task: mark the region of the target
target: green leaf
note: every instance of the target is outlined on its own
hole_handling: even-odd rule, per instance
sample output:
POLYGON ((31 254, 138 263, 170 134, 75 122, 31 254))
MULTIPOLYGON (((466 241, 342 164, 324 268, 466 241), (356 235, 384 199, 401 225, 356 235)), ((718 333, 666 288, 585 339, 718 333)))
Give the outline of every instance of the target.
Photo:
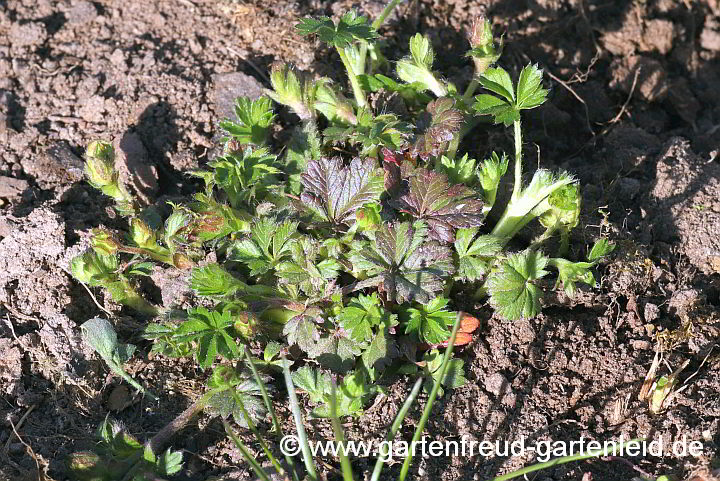
POLYGON ((548 272, 544 270, 549 260, 537 251, 528 250, 523 252, 509 255, 507 259, 501 263, 500 271, 490 276, 488 285, 490 293, 490 303, 500 316, 508 320, 516 320, 522 318, 532 318, 540 312, 540 299, 542 292, 533 282, 545 276, 548 272))
MULTIPOLYGON (((425 370, 430 373, 430 378, 424 385, 425 392, 431 392, 434 384, 440 381, 442 374, 443 355, 441 355, 437 349, 433 350, 425 354, 423 359, 426 364, 425 370)), ((451 359, 448 364, 448 369, 442 381, 441 386, 446 388, 455 389, 464 386, 467 380, 464 374, 464 361, 460 359, 451 359)), ((441 387, 438 395, 443 396, 443 390, 441 387)))
POLYGON ((258 219, 251 227, 251 235, 247 238, 236 241, 231 245, 228 254, 229 258, 246 264, 250 269, 250 276, 260 276, 275 268, 283 261, 292 255, 292 248, 295 242, 298 223, 291 221, 285 221, 279 224, 267 217, 258 219))
POLYGON ((433 74, 431 70, 434 59, 434 53, 430 40, 419 33, 410 38, 410 49, 411 55, 400 60, 396 65, 396 73, 400 79, 410 84, 415 84, 419 86, 417 90, 422 91, 429 90, 439 97, 444 97, 447 93, 447 89, 433 74))
POLYGON ((284 160, 285 164, 282 169, 284 173, 289 177, 285 185, 285 191, 294 195, 298 195, 302 192, 301 175, 306 171, 308 163, 314 160, 318 160, 322 157, 321 144, 321 140, 315 122, 303 122, 300 126, 296 127, 288 144, 284 160))
POLYGON ((394 359, 400 357, 400 350, 394 338, 390 333, 388 327, 380 330, 375 336, 364 352, 362 353, 361 360, 370 377, 370 381, 374 381, 381 376, 382 371, 392 363, 394 359))
POLYGON ((509 74, 502 68, 489 68, 479 77, 479 82, 483 87, 500 96, 510 105, 514 105, 515 101, 515 94, 512 81, 509 74))
POLYGON ((316 344, 319 338, 319 333, 317 325, 312 317, 303 315, 299 315, 290 319, 285 325, 282 332, 286 336, 289 346, 294 344, 307 353, 314 352, 316 344))
POLYGON ((304 36, 313 34, 317 34, 321 41, 337 48, 343 48, 358 40, 370 41, 378 37, 377 33, 370 25, 366 17, 358 16, 355 11, 351 10, 343 15, 337 25, 329 17, 309 18, 303 18, 295 27, 299 34, 304 36))
POLYGON ((421 342, 429 344, 438 344, 447 341, 450 336, 450 331, 449 326, 452 326, 457 316, 457 312, 447 310, 449 299, 441 297, 437 297, 428 304, 417 308, 407 308, 404 313, 406 320, 405 334, 412 334, 421 342))
POLYGON ((272 111, 272 107, 271 100, 267 97, 263 96, 255 100, 245 97, 240 97, 235 100, 235 107, 236 121, 228 120, 220 121, 219 126, 225 131, 236 141, 241 144, 249 144, 262 145, 267 142, 270 127, 275 117, 272 111))
POLYGON ((401 120, 394 114, 389 113, 374 116, 369 109, 362 108, 357 111, 357 124, 349 127, 337 126, 331 126, 324 130, 325 139, 336 143, 348 142, 354 145, 361 145, 360 158, 376 157, 379 147, 386 147, 392 150, 400 150, 405 147, 408 138, 412 131, 412 126, 407 122, 401 120))
POLYGON ((387 311, 382 305, 376 292, 368 296, 361 294, 356 298, 353 298, 349 303, 338 315, 338 320, 343 328, 349 331, 352 338, 358 342, 369 341, 374 337, 374 327, 385 325, 394 325, 396 316, 387 311))
POLYGON ((499 184, 501 179, 507 171, 509 160, 507 156, 504 152, 501 158, 493 151, 489 159, 484 160, 480 168, 477 173, 481 185, 483 189, 484 196, 489 208, 487 211, 494 205, 499 184))
POLYGON ((454 242, 454 229, 474 227, 482 225, 484 219, 483 210, 483 201, 477 198, 473 190, 462 184, 450 185, 446 176, 440 173, 418 168, 410 175, 408 192, 391 204, 399 210, 427 223, 430 237, 436 240, 447 242, 454 242))
POLYGON ((518 110, 527 109, 531 109, 539 106, 545 102, 548 92, 547 90, 542 88, 542 81, 543 71, 536 65, 528 65, 522 70, 518 80, 517 91, 517 98, 516 107, 518 110))
POLYGON ((435 170, 446 175, 452 184, 462 183, 468 186, 472 186, 474 184, 476 172, 476 160, 468 157, 467 153, 460 158, 448 158, 443 154, 435 166, 435 170))
POLYGON ((210 311, 204 307, 196 307, 188 311, 188 320, 179 326, 175 333, 175 337, 182 342, 196 341, 198 347, 195 353, 196 358, 201 367, 206 368, 210 367, 215 360, 218 354, 227 359, 231 360, 239 357, 239 349, 234 338, 227 331, 233 327, 233 321, 229 310, 217 311, 210 311))
POLYGON ((369 278, 363 282, 367 285, 380 285, 388 300, 400 303, 414 300, 421 303, 427 303, 440 291, 444 288, 446 278, 454 273, 454 267, 450 257, 450 249, 437 243, 426 241, 427 228, 421 221, 412 225, 408 223, 385 224, 375 233, 375 242, 367 244, 354 242, 350 258, 355 271, 364 271, 369 278))
POLYGON ((612 243, 606 238, 602 238, 595 242, 588 256, 588 260, 591 262, 596 262, 600 260, 614 251, 616 245, 612 243))
POLYGON ((308 354, 317 359, 320 364, 336 372, 343 373, 347 372, 353 367, 356 357, 362 353, 363 344, 350 338, 344 330, 339 329, 322 338, 316 344, 314 352, 308 354))
POLYGON ((376 168, 376 163, 371 159, 354 158, 346 168, 340 157, 309 162, 306 174, 302 174, 302 182, 304 189, 301 199, 304 204, 321 219, 336 225, 341 223, 352 224, 355 220, 355 212, 365 204, 372 202, 378 202, 381 194, 384 190, 384 182, 380 169, 376 168))
POLYGON ((303 366, 296 371, 292 373, 292 380, 295 387, 304 391, 309 395, 311 403, 319 403, 324 401, 326 395, 330 393, 331 387, 331 380, 329 375, 311 367, 307 366, 303 366))
MULTIPOLYGON (((226 366, 216 366, 208 382, 208 386, 214 394, 209 398, 206 409, 211 413, 220 416, 223 420, 231 416, 240 427, 249 428, 243 411, 245 411, 255 424, 264 419, 267 412, 262 396, 261 388, 257 383, 252 374, 247 369, 236 369, 226 366)), ((269 380, 269 376, 261 376, 261 381, 265 382, 269 380)))
POLYGON ((595 286, 595 280, 591 268, 595 265, 591 262, 573 262, 560 258, 552 258, 549 263, 558 269, 558 283, 562 282, 566 294, 571 297, 576 293, 576 282, 582 282, 591 286, 595 286))
POLYGON ((229 152, 208 163, 213 169, 212 182, 225 191, 232 207, 238 208, 255 198, 263 196, 269 186, 273 185, 276 181, 273 175, 281 172, 276 165, 276 156, 272 154, 265 148, 253 148, 248 146, 243 151, 229 152))
POLYGON ((502 251, 503 245, 501 240, 491 235, 483 235, 478 237, 473 241, 478 231, 478 227, 468 229, 459 229, 456 234, 456 239, 454 245, 458 261, 458 271, 455 278, 462 280, 471 281, 480 280, 489 270, 498 254, 502 251))
POLYGON ((194 267, 191 272, 190 282, 190 286, 199 296, 222 297, 232 296, 237 291, 246 287, 246 284, 236 278, 216 263, 212 263, 202 267, 194 267))
POLYGON ((299 288, 309 297, 324 295, 332 281, 338 276, 342 266, 337 260, 332 258, 320 260, 320 249, 318 243, 308 238, 301 238, 291 246, 292 261, 284 261, 277 264, 276 269, 276 275, 280 280, 280 284, 299 288))
MULTIPOLYGON (((340 417, 361 414, 364 403, 369 396, 375 392, 375 386, 367 385, 367 380, 363 372, 359 371, 354 371, 346 375, 338 386, 336 394, 337 408, 336 414, 340 417)), ((326 394, 324 400, 325 404, 314 409, 311 414, 315 417, 320 417, 325 418, 330 417, 329 398, 329 394, 326 394)))
POLYGON ((159 474, 169 476, 178 473, 182 468, 182 452, 178 451, 171 451, 171 449, 167 449, 162 455, 158 456, 155 462, 157 470, 159 474))

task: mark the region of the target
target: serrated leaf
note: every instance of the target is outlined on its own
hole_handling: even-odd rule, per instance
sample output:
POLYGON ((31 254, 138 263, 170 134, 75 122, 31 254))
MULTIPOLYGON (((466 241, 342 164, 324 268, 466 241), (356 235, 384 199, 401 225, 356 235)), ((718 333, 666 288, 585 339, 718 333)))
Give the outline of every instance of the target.
POLYGON ((295 27, 300 35, 306 35, 317 34, 319 39, 324 42, 337 48, 343 48, 358 40, 370 41, 378 36, 377 32, 370 26, 366 17, 358 15, 352 10, 343 15, 340 19, 337 25, 329 17, 309 18, 303 18, 295 27))
MULTIPOLYGON (((225 366, 217 366, 213 372, 208 383, 209 388, 215 392, 208 401, 206 409, 224 419, 232 416, 236 423, 242 427, 248 428, 248 424, 245 418, 245 411, 255 424, 264 419, 267 412, 262 396, 262 391, 251 373, 246 370, 238 370, 225 366)), ((264 383, 270 378, 262 375, 261 379, 264 383)))
POLYGON ((430 90, 439 97, 444 97, 447 93, 447 88, 436 79, 431 70, 434 59, 434 52, 430 40, 419 33, 410 38, 410 49, 411 55, 399 60, 396 65, 396 72, 399 78, 407 83, 417 85, 416 90, 421 91, 430 90))
POLYGON ((538 251, 529 250, 519 253, 509 255, 507 259, 501 263, 500 271, 490 276, 488 284, 491 304, 501 317, 508 320, 515 320, 523 318, 532 318, 540 312, 540 300, 542 292, 533 282, 545 276, 548 272, 544 270, 549 260, 538 251))
POLYGON ((521 72, 517 86, 517 93, 516 108, 520 110, 523 109, 531 109, 540 106, 546 99, 548 91, 542 88, 542 81, 543 71, 536 65, 527 65, 521 72))
POLYGON ((552 258, 549 263, 558 269, 558 283, 562 282, 566 294, 571 297, 576 293, 576 282, 582 282, 591 286, 595 286, 595 279, 591 269, 595 265, 591 262, 573 262, 560 258, 552 258))
POLYGON ((429 344, 439 344, 445 342, 450 336, 450 331, 449 326, 452 326, 457 316, 456 312, 446 310, 450 299, 438 297, 426 305, 418 308, 409 308, 405 310, 406 321, 405 334, 413 334, 421 342, 429 344))
POLYGON ((462 184, 450 185, 445 175, 419 168, 414 171, 409 180, 409 188, 407 193, 393 202, 394 206, 401 211, 427 223, 431 238, 447 242, 454 242, 454 228, 468 228, 482 225, 484 219, 483 210, 483 202, 477 198, 473 190, 462 184))
POLYGON ((393 360, 400 356, 400 351, 395 340, 387 328, 380 330, 373 339, 361 356, 362 362, 368 372, 371 382, 379 378, 382 371, 393 362, 393 360))
MULTIPOLYGON (((442 380, 439 395, 443 394, 443 387, 451 389, 455 389, 461 387, 466 384, 467 380, 464 374, 464 361, 456 358, 449 360, 448 369, 445 376, 442 380)), ((431 392, 434 383, 439 382, 442 374, 442 369, 443 357, 438 350, 435 349, 425 354, 423 360, 425 361, 427 370, 430 374, 430 379, 424 384, 424 388, 427 392, 431 392)))
POLYGON ((350 332, 350 336, 355 340, 359 342, 368 341, 373 338, 373 328, 385 324, 392 324, 395 317, 382 306, 376 292, 371 295, 367 296, 360 294, 357 298, 353 298, 348 304, 338 315, 338 320, 343 328, 350 332))
POLYGON ((285 325, 282 332, 286 336, 289 346, 294 344, 307 353, 314 352, 316 344, 319 339, 319 332, 316 324, 313 318, 303 315, 299 315, 290 319, 285 325))
POLYGON ((240 97, 236 99, 234 109, 236 116, 236 121, 226 120, 220 122, 219 126, 224 130, 236 141, 241 144, 250 144, 261 145, 267 142, 270 127, 275 117, 272 111, 272 107, 271 100, 267 97, 263 97, 253 100, 247 97, 240 97))
POLYGON ((280 280, 280 284, 295 286, 311 297, 323 295, 331 282, 338 276, 342 266, 336 259, 330 258, 320 260, 320 249, 318 243, 308 238, 302 238, 291 246, 292 260, 278 263, 276 267, 276 275, 280 280))
POLYGON ((602 238, 595 242, 588 256, 588 260, 591 262, 596 262, 600 260, 604 257, 608 255, 615 249, 616 245, 612 243, 606 238, 602 238))
POLYGON ((246 285, 224 269, 218 263, 212 263, 202 267, 194 267, 191 272, 190 283, 190 288, 194 290, 198 295, 202 296, 223 297, 231 295, 246 285))
POLYGON ((444 279, 453 274, 454 268, 450 258, 450 249, 434 242, 426 242, 427 229, 421 221, 412 225, 408 223, 386 224, 375 233, 375 243, 353 245, 351 259, 354 269, 366 271, 369 278, 365 281, 368 285, 377 284, 389 300, 400 303, 413 300, 422 303, 428 303, 444 286, 444 279))
POLYGON ((304 204, 320 218, 335 225, 342 223, 350 224, 355 221, 355 211, 367 203, 379 201, 380 196, 384 189, 383 178, 373 159, 366 159, 354 158, 347 167, 343 166, 342 159, 336 157, 331 159, 326 158, 310 162, 306 173, 302 175, 301 179, 304 189, 301 199, 304 204))
POLYGON ((309 366, 304 366, 292 373, 292 380, 294 385, 298 388, 306 392, 310 397, 310 401, 314 403, 318 403, 323 401, 326 394, 330 394, 331 384, 331 380, 329 375, 309 366))
POLYGON ((272 154, 265 148, 253 148, 249 146, 242 151, 229 152, 208 163, 213 169, 212 182, 223 189, 227 195, 232 207, 237 208, 264 193, 268 186, 275 183, 273 175, 281 172, 276 165, 276 156, 272 154))
POLYGON ((285 185, 286 191, 294 195, 298 195, 302 192, 301 175, 306 171, 308 163, 314 160, 318 160, 322 157, 321 144, 321 140, 315 122, 304 122, 302 125, 295 128, 291 138, 287 145, 287 150, 284 159, 285 164, 282 169, 284 173, 288 176, 288 180, 285 185))
POLYGON ((377 149, 383 146, 393 150, 400 150, 404 148, 412 131, 411 125, 407 122, 400 120, 396 115, 389 113, 374 116, 369 109, 362 108, 357 111, 357 124, 349 127, 331 126, 324 130, 325 139, 334 142, 348 142, 354 145, 361 145, 360 157, 377 157, 377 149))
POLYGON ((218 354, 227 359, 233 360, 239 356, 239 348, 233 336, 227 332, 234 324, 229 310, 217 311, 211 311, 201 306, 188 310, 188 320, 179 326, 174 335, 176 339, 182 342, 189 342, 193 341, 197 343, 196 358, 201 367, 206 368, 210 367, 215 360, 218 354))
POLYGON ((314 351, 310 355, 316 358, 320 364, 336 372, 343 373, 347 372, 353 367, 356 357, 362 353, 363 344, 347 336, 347 333, 341 329, 335 332, 331 332, 328 336, 319 339, 314 351))
POLYGON ((452 158, 442 155, 435 166, 436 171, 440 172, 446 175, 451 183, 455 184, 462 183, 469 186, 473 185, 476 181, 476 160, 468 157, 468 153, 459 158, 452 158))
POLYGON ((171 449, 167 449, 163 454, 157 457, 155 463, 157 471, 162 475, 169 476, 178 473, 182 468, 182 452, 178 451, 172 451, 171 449))
POLYGON ((294 236, 297 230, 298 222, 285 221, 279 224, 266 216, 257 220, 251 227, 251 236, 237 241, 231 244, 228 255, 230 259, 245 263, 251 269, 250 276, 260 276, 275 268, 284 260, 291 256, 292 247, 295 242, 294 236))
POLYGON ((477 174, 481 184, 486 201, 491 209, 493 204, 494 205, 499 184, 501 179, 505 174, 507 170, 509 161, 508 157, 504 154, 500 157, 493 151, 491 156, 483 162, 477 174))
POLYGON ((509 74, 503 68, 489 68, 479 77, 479 83, 485 88, 499 95, 509 103, 514 105, 515 95, 513 84, 509 74))
POLYGON ((456 234, 456 239, 454 245, 458 261, 458 270, 456 278, 463 280, 472 281, 478 280, 484 276, 488 271, 492 264, 496 255, 502 251, 503 245, 501 240, 491 235, 486 235, 480 236, 473 240, 478 231, 478 227, 468 229, 459 229, 456 234))
POLYGON ((449 143, 460 130, 464 119, 462 113, 454 108, 455 102, 452 98, 444 97, 432 101, 428 104, 425 112, 419 116, 417 126, 419 133, 410 150, 410 156, 419 157, 425 160, 432 156, 437 156, 446 151, 449 143))
MULTIPOLYGON (((375 386, 367 384, 367 380, 363 372, 359 371, 354 371, 345 375, 342 382, 338 385, 336 392, 336 415, 339 417, 359 414, 367 397, 374 393, 376 389, 375 386)), ((325 404, 313 410, 311 414, 315 417, 323 417, 325 418, 330 416, 329 402, 329 394, 325 395, 325 404)))

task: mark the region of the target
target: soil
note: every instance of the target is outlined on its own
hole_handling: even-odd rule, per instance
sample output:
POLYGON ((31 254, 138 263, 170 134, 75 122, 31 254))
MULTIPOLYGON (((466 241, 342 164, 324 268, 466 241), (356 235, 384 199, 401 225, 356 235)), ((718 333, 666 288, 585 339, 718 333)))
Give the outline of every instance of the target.
MULTIPOLYGON (((523 436, 530 441, 665 437, 667 450, 662 455, 579 462, 542 471, 535 480, 627 480, 640 473, 675 474, 681 479, 718 467, 720 411, 719 341, 720 268, 720 4, 717 0, 620 2, 561 0, 507 1, 427 0, 402 3, 382 30, 390 57, 405 51, 409 37, 417 31, 429 35, 437 51, 436 68, 462 88, 472 75, 463 32, 476 15, 486 14, 506 37, 502 64, 515 73, 528 62, 537 62, 545 71, 552 99, 526 117, 527 153, 537 151, 543 166, 571 170, 584 185, 584 227, 576 230, 573 241, 576 256, 602 232, 619 244, 611 261, 598 270, 599 288, 581 290, 573 300, 557 293, 546 297, 544 313, 536 319, 508 324, 494 318, 487 305, 474 306, 483 323, 476 341, 457 353, 465 362, 469 383, 438 400, 426 431, 431 440, 516 440, 523 436), (652 415, 638 395, 658 345, 665 349, 663 374, 689 360, 679 380, 686 385, 662 414, 652 415), (679 456, 669 451, 669 441, 684 437, 703 442, 703 456, 679 456)), ((139 194, 158 202, 189 193, 198 187, 182 173, 204 164, 215 154, 217 120, 230 114, 234 96, 259 95, 268 84, 266 71, 275 59, 342 81, 341 63, 335 54, 291 33, 299 16, 340 14, 353 2, 180 0, 170 1, 0 0, 0 397, 0 480, 66 479, 65 461, 69 453, 93 446, 95 429, 108 413, 145 440, 187 407, 201 392, 206 376, 190 362, 146 355, 150 347, 136 337, 142 322, 94 289, 96 300, 68 274, 68 260, 86 247, 88 230, 99 225, 121 228, 104 198, 82 180, 82 150, 89 141, 102 137, 116 143, 126 182, 139 194), (137 343, 144 353, 129 364, 129 373, 162 397, 157 405, 128 392, 79 338, 79 324, 108 310, 123 341, 137 343)), ((216 421, 202 415, 172 441, 184 453, 187 467, 177 479, 255 479, 216 421)), ((411 470, 413 479, 483 480, 529 463, 534 456, 419 458, 411 470)), ((353 440, 381 440, 410 387, 402 378, 388 387, 389 393, 358 419, 347 420, 347 436, 353 440)), ((479 127, 460 147, 481 159, 491 149, 511 149, 510 138, 503 129, 479 127)), ((176 299, 183 281, 158 274, 153 279, 159 297, 176 299)), ((307 423, 311 439, 329 439, 332 431, 326 421, 307 423)), ((401 432, 407 440, 426 400, 422 395, 401 432)), ((382 1, 362 0, 354 5, 372 16, 380 12, 382 1)), ((358 459, 356 472, 370 467, 371 459, 358 459)), ((297 121, 289 113, 281 112, 283 126, 297 121)), ((323 466, 323 473, 335 480, 339 473, 323 466)), ((290 425, 287 409, 281 405, 282 420, 290 425)), ((394 463, 387 478, 400 470, 394 463)))

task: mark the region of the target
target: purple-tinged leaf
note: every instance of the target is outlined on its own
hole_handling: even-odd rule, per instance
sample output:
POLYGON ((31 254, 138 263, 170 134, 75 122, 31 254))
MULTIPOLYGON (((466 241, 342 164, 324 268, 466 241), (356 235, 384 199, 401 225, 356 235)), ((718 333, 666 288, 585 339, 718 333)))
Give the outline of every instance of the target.
POLYGON ((366 159, 354 158, 348 167, 344 167, 341 159, 337 157, 311 161, 308 165, 306 173, 301 176, 301 181, 304 187, 301 199, 306 206, 321 218, 333 224, 345 223, 350 224, 355 221, 355 211, 367 203, 378 201, 384 189, 383 176, 372 159, 366 159))
POLYGON ((454 229, 476 227, 482 225, 484 217, 482 212, 483 202, 478 198, 473 190, 463 184, 449 185, 446 175, 420 168, 415 170, 409 181, 409 191, 392 203, 396 208, 426 222, 428 226, 430 237, 434 239, 449 242, 454 242, 454 229))
POLYGON ((454 100, 447 97, 442 97, 428 104, 427 111, 420 115, 417 126, 420 132, 410 150, 411 157, 419 157, 426 161, 431 156, 437 156, 446 151, 448 144, 460 130, 464 119, 462 113, 454 108, 454 100))

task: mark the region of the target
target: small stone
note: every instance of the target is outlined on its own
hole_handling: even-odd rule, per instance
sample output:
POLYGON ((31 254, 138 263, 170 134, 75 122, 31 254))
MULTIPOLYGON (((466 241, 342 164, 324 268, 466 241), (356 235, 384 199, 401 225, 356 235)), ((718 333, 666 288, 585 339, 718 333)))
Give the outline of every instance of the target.
POLYGON ((24 163, 24 168, 28 175, 33 176, 40 186, 45 189, 53 188, 56 186, 65 186, 69 187, 72 183, 77 182, 82 180, 84 176, 84 161, 74 153, 67 142, 62 141, 53 144, 49 146, 43 155, 34 156, 28 162, 24 163))
POLYGON ((83 25, 91 22, 96 18, 98 13, 95 7, 91 2, 81 0, 73 3, 72 7, 66 12, 67 22, 72 25, 83 25))
POLYGON ((11 26, 8 35, 11 45, 17 47, 26 47, 39 45, 47 39, 47 32, 43 23, 39 22, 31 22, 22 24, 16 23, 11 26))
POLYGON ((120 179, 126 186, 131 188, 146 200, 152 200, 157 192, 159 187, 157 168, 150 160, 148 153, 138 134, 134 132, 127 132, 121 136, 117 137, 113 143, 116 153, 116 167, 120 175, 120 179))
POLYGON ((649 302, 644 305, 644 314, 645 322, 650 323, 654 321, 659 318, 660 311, 659 307, 655 304, 649 302))
POLYGON ((506 394, 510 392, 510 387, 508 382, 506 378, 500 373, 496 372, 487 377, 484 382, 484 386, 487 391, 496 396, 500 396, 506 394))
POLYGON ((16 197, 22 194, 29 186, 28 182, 26 180, 14 178, 12 177, 0 176, 0 198, 4 198, 8 199, 16 197))
POLYGON ((254 78, 241 72, 233 72, 229 73, 218 74, 213 77, 214 89, 214 101, 215 111, 217 118, 222 119, 228 118, 235 119, 234 108, 234 103, 236 98, 243 96, 249 97, 254 100, 258 98, 264 94, 264 87, 254 78))
POLYGON ((112 411, 121 411, 127 407, 130 402, 130 395, 129 391, 127 387, 123 385, 117 385, 112 391, 108 399, 107 404, 108 409, 112 411))

